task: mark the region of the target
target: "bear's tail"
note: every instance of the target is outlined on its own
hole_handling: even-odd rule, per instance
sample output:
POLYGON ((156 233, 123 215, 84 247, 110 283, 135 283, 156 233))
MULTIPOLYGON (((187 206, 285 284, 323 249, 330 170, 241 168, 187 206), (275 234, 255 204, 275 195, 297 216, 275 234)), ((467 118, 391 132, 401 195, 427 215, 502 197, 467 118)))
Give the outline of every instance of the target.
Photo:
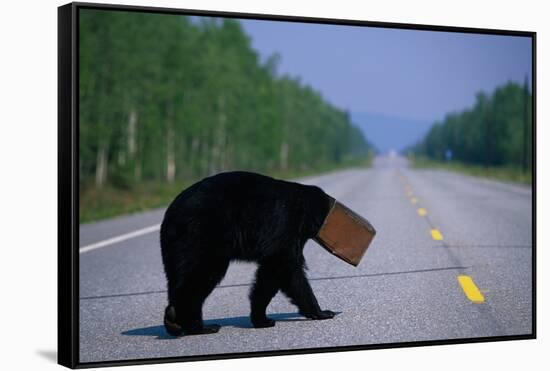
POLYGON ((171 305, 168 305, 165 310, 164 321, 164 325, 166 330, 170 335, 175 336, 179 336, 183 334, 183 330, 182 326, 177 323, 176 320, 176 312, 175 308, 171 305))

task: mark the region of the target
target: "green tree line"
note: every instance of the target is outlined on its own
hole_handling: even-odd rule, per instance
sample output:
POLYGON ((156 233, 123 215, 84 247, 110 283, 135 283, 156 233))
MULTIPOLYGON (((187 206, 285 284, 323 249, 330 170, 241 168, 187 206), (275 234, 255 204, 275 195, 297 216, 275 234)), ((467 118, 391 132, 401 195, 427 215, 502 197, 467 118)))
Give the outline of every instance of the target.
POLYGON ((365 157, 371 148, 359 129, 351 123, 349 115, 326 101, 319 93, 296 78, 277 75, 279 57, 275 54, 263 63, 251 46, 251 42, 237 20, 116 11, 80 10, 80 190, 99 189, 107 185, 121 189, 129 189, 140 182, 153 181, 170 183, 180 180, 195 179, 224 170, 237 169, 265 172, 308 171, 325 166, 365 157))
POLYGON ((487 166, 508 166, 520 168, 526 171, 532 168, 532 97, 526 82, 524 86, 513 82, 509 82, 504 85, 496 88, 492 94, 488 95, 481 92, 477 94, 475 104, 469 109, 463 111, 448 114, 442 122, 436 122, 429 131, 422 141, 411 149, 414 154, 427 157, 434 160, 449 160, 448 156, 463 163, 487 166))

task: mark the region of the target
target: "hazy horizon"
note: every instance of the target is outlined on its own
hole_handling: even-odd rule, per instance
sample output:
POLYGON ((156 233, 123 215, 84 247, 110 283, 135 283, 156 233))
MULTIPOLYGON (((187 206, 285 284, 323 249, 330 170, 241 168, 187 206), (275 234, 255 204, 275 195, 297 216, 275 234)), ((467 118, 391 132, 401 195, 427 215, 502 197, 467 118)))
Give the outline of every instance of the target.
POLYGON ((444 118, 446 114, 466 109, 474 104, 476 93, 482 91, 490 95, 496 87, 512 81, 523 85, 526 75, 530 82, 532 74, 531 37, 491 35, 365 27, 248 20, 241 20, 244 29, 250 37, 253 48, 258 52, 262 61, 276 53, 281 57, 278 69, 279 74, 298 78, 321 93, 325 99, 355 116, 355 123, 363 129, 368 139, 381 150, 392 144, 380 142, 371 130, 382 123, 372 122, 357 122, 357 118, 367 114, 371 116, 395 117, 397 122, 419 122, 423 124, 408 130, 391 130, 397 148, 407 141, 411 143, 429 125, 444 118))

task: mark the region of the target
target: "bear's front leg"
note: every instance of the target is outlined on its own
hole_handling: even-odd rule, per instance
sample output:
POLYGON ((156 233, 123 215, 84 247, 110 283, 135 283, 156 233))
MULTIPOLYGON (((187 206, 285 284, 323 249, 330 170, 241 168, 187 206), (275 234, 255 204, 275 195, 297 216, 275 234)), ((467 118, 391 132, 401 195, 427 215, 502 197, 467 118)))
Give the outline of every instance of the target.
POLYGON ((275 262, 265 262, 261 264, 256 272, 256 276, 254 285, 250 293, 251 309, 251 321, 254 327, 257 328, 273 327, 275 325, 275 321, 266 316, 266 309, 272 299, 280 288, 281 282, 280 273, 275 262))
POLYGON ((283 285, 281 289, 290 299, 292 303, 298 307, 300 314, 308 318, 318 320, 329 319, 334 317, 336 313, 329 310, 321 310, 321 309, 311 287, 305 274, 303 266, 300 265, 295 267, 283 285))

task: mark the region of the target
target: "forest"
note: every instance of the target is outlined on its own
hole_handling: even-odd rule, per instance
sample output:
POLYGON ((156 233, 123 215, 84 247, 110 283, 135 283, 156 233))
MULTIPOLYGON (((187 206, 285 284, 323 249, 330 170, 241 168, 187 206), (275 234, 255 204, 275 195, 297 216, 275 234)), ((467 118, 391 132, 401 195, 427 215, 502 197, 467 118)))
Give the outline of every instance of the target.
POLYGON ((532 140, 533 136, 532 113, 532 96, 528 88, 527 81, 523 86, 512 81, 498 87, 491 94, 477 93, 474 106, 461 112, 448 113, 442 122, 436 122, 421 142, 410 149, 415 156, 423 156, 432 160, 443 161, 451 161, 487 167, 507 167, 519 169, 523 172, 529 172, 532 168, 532 140))
POLYGON ((117 203, 116 198, 101 201, 102 192, 123 192, 127 200, 145 184, 187 184, 210 174, 235 169, 274 174, 309 172, 366 158, 372 148, 360 130, 351 123, 348 113, 326 101, 321 94, 295 77, 279 74, 277 68, 281 57, 275 54, 263 62, 251 45, 251 41, 237 20, 134 12, 91 10, 85 9, 80 12, 79 84, 80 176, 81 208, 93 208, 99 203, 117 203))

